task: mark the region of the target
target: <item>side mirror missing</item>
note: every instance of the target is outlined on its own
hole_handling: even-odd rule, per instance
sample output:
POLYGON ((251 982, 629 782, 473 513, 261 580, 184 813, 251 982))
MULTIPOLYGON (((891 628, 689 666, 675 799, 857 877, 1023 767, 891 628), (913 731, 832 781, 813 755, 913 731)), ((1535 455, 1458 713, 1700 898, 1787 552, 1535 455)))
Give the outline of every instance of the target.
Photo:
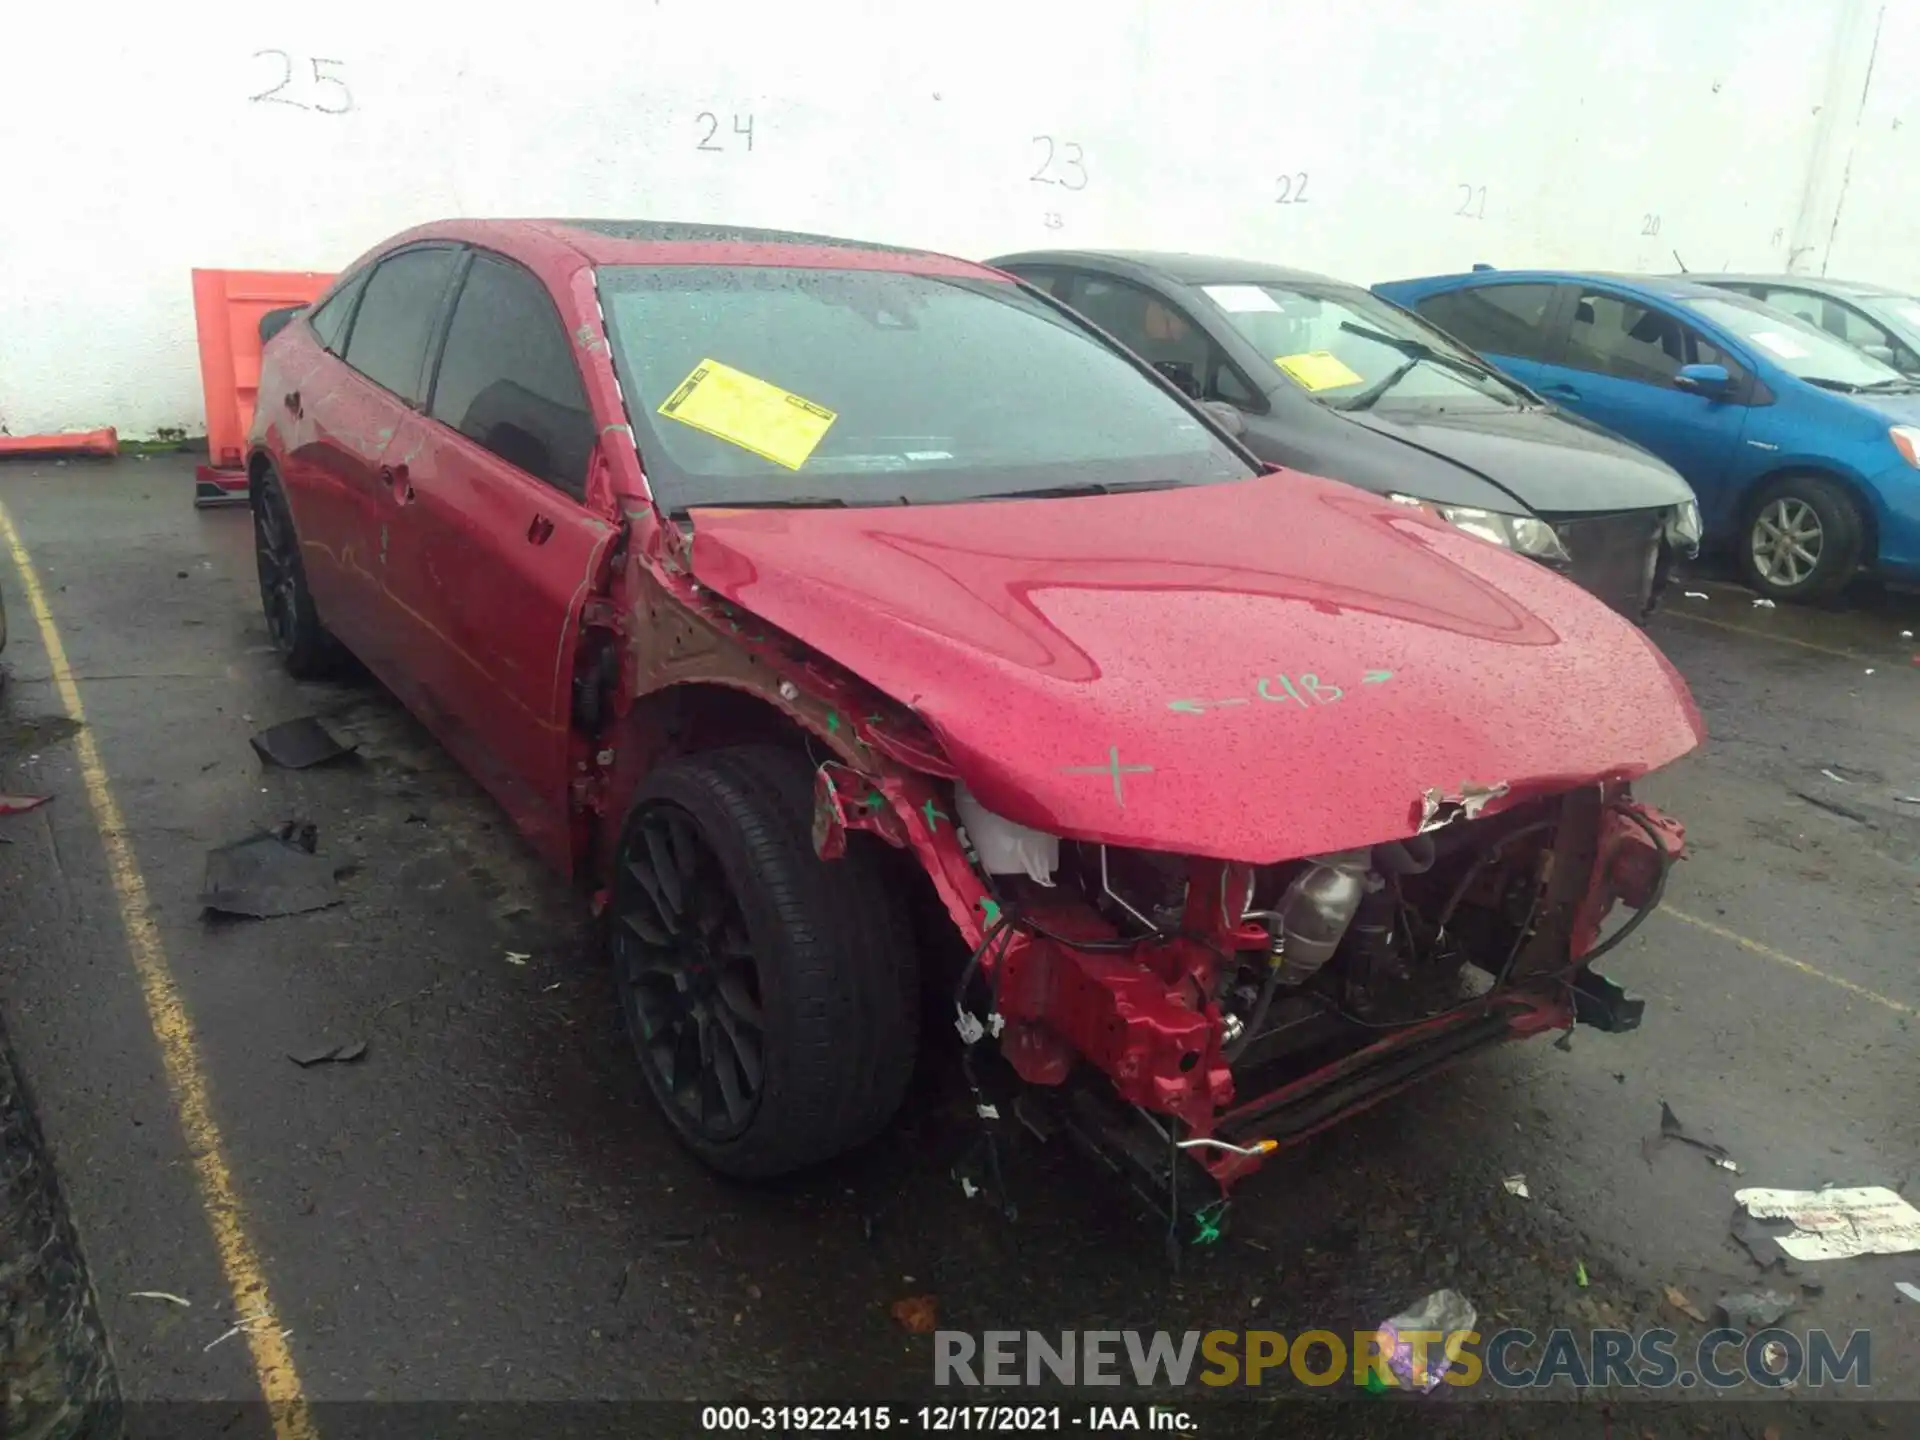
POLYGON ((1713 400, 1724 399, 1732 390, 1732 379, 1726 367, 1719 364, 1693 364, 1682 367, 1673 378, 1676 388, 1713 400))
POLYGON ((1244 415, 1234 406, 1224 401, 1215 400, 1203 402, 1201 407, 1211 416, 1231 435, 1237 438, 1244 436, 1248 430, 1244 415))
POLYGON ((263 345, 275 335, 307 307, 303 305, 295 305, 271 310, 262 316, 258 325, 260 340, 263 345))

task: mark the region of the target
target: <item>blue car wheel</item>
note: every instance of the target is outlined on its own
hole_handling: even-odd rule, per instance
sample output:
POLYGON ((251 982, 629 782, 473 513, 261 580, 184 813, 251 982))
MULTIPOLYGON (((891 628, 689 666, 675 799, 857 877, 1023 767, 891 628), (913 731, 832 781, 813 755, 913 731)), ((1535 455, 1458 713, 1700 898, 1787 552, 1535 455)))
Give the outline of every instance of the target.
POLYGON ((1749 584, 1763 596, 1782 601, 1813 602, 1830 598, 1847 584, 1861 564, 1865 532, 1859 511, 1853 499, 1836 482, 1811 474, 1780 476, 1759 489, 1749 505, 1738 547, 1739 562, 1749 584))

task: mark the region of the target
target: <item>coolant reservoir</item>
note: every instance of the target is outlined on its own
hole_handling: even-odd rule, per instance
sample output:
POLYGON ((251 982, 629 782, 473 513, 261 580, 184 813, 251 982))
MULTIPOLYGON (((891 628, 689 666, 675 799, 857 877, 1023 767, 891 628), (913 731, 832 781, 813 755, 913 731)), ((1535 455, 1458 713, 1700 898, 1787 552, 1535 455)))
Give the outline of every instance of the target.
POLYGON ((1312 857, 1304 871, 1294 879, 1278 905, 1284 939, 1278 979, 1285 984, 1301 984, 1319 970, 1336 951, 1365 893, 1372 865, 1369 848, 1312 857))
POLYGON ((1024 874, 1039 884, 1050 887, 1059 864, 1059 838, 1019 824, 987 810, 962 783, 955 786, 955 803, 958 817, 978 855, 983 868, 990 874, 1024 874))

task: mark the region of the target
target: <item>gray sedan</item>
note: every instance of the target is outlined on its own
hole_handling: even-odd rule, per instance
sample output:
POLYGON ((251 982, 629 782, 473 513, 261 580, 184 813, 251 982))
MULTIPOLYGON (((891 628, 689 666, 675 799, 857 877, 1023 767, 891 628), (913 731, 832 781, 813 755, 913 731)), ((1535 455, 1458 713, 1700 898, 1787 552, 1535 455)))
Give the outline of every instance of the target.
POLYGON ((1800 275, 1689 274, 1683 277, 1693 282, 1737 291, 1806 321, 1909 376, 1920 378, 1920 298, 1883 285, 1800 275))

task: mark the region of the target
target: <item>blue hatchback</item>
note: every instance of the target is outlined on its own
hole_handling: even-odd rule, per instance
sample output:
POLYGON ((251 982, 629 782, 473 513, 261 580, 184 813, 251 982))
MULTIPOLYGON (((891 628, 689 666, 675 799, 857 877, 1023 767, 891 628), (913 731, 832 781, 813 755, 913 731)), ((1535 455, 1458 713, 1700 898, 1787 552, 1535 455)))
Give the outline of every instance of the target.
POLYGON ((1835 593, 1862 567, 1905 579, 1920 578, 1920 384, 1817 328, 1744 296, 1677 278, 1548 271, 1500 271, 1482 267, 1471 273, 1382 283, 1374 292, 1446 330, 1544 398, 1645 447, 1680 471, 1698 496, 1709 541, 1732 547, 1750 583, 1765 596, 1812 601, 1835 593))

